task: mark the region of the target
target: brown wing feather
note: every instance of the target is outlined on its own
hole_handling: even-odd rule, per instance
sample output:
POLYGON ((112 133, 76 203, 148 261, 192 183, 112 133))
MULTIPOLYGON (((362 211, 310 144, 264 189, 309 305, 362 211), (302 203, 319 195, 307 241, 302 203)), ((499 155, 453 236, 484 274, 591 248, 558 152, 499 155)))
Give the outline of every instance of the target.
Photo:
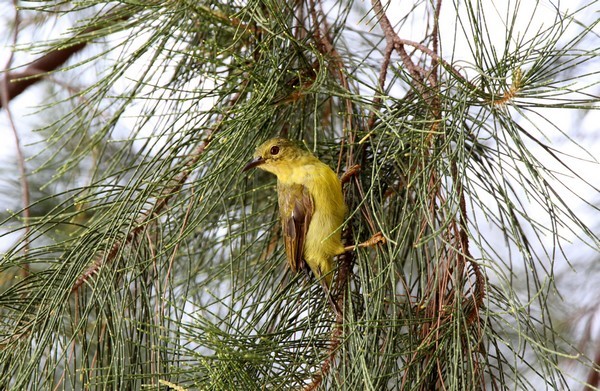
POLYGON ((283 185, 279 184, 278 189, 279 207, 283 230, 286 253, 288 262, 292 271, 296 272, 300 270, 305 270, 307 266, 303 258, 303 253, 306 235, 314 210, 314 204, 312 198, 307 190, 304 186, 298 184, 288 185, 283 185))

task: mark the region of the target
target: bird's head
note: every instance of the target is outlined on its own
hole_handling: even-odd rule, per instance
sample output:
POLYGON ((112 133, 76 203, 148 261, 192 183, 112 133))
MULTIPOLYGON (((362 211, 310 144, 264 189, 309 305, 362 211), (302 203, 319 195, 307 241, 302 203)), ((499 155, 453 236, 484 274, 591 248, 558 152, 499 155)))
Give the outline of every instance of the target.
POLYGON ((308 151, 299 146, 292 141, 284 138, 274 138, 268 140, 259 146, 255 151, 253 159, 244 167, 243 172, 252 168, 257 167, 261 169, 278 175, 279 172, 303 164, 304 160, 314 158, 314 156, 308 151))

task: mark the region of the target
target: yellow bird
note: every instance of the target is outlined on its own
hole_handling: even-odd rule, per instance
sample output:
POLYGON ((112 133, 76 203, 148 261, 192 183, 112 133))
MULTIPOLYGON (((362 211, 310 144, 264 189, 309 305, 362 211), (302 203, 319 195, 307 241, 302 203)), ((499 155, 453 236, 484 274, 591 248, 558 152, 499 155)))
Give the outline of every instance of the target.
POLYGON ((306 264, 320 281, 327 292, 331 286, 334 266, 333 261, 334 256, 344 253, 347 249, 341 242, 341 229, 347 209, 342 192, 342 186, 340 180, 331 168, 322 162, 310 152, 298 146, 290 140, 282 138, 272 138, 257 148, 253 159, 244 167, 244 171, 256 167, 276 175, 278 179, 277 186, 279 210, 283 231, 287 260, 292 271, 306 270, 306 264))

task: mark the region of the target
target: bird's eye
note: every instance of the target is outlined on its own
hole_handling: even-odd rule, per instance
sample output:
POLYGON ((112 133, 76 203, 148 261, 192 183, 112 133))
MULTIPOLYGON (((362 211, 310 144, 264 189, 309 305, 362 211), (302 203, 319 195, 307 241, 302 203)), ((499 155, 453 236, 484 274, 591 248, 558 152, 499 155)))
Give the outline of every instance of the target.
POLYGON ((272 155, 276 155, 278 154, 280 150, 279 146, 272 146, 270 150, 270 154, 272 155))

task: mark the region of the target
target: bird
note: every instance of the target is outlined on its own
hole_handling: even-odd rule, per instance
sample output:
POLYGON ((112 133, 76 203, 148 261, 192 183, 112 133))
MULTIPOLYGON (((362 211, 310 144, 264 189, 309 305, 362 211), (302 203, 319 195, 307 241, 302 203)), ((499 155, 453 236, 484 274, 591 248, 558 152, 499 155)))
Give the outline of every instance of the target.
POLYGON ((342 183, 334 171, 310 152, 289 139, 278 137, 267 140, 257 147, 252 160, 245 165, 244 172, 256 167, 273 174, 277 177, 277 186, 279 213, 282 227, 287 261, 291 270, 295 272, 303 271, 308 273, 307 266, 320 283, 328 295, 331 287, 334 267, 334 257, 357 247, 365 247, 385 240, 380 233, 375 235, 369 240, 356 246, 344 246, 341 237, 342 226, 348 209, 342 192, 342 183))

